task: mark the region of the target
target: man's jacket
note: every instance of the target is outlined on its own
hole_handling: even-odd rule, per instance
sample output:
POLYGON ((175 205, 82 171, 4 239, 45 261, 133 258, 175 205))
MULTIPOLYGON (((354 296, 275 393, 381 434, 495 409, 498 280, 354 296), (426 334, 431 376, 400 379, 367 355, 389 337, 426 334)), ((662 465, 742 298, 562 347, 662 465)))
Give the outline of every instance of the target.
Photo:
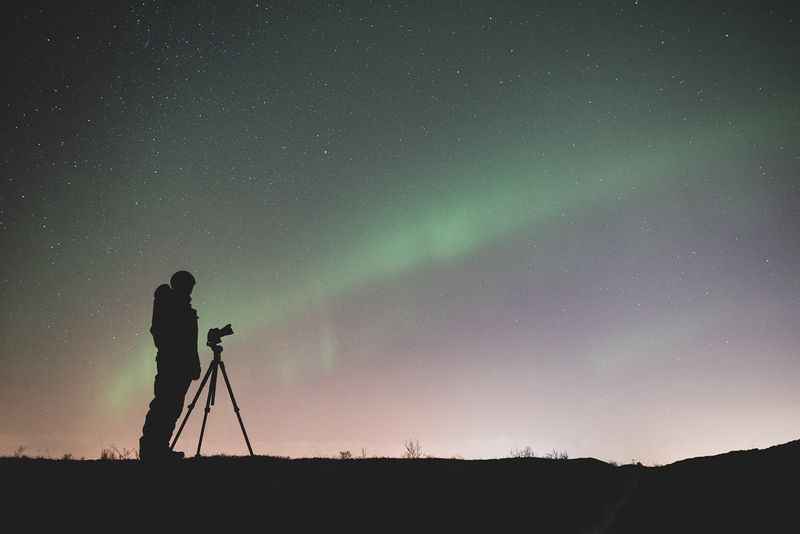
POLYGON ((194 378, 200 377, 200 366, 198 350, 198 318, 196 310, 190 306, 188 302, 182 303, 178 302, 169 286, 165 284, 157 289, 154 296, 153 313, 150 331, 158 351, 157 356, 158 371, 194 378))

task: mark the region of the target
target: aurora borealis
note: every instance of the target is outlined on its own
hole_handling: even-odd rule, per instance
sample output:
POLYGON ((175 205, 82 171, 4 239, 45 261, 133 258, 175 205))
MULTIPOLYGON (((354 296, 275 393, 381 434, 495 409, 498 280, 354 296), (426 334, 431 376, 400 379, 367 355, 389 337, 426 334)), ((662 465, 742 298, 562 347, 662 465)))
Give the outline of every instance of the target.
MULTIPOLYGON (((192 271, 201 332, 231 322, 237 334, 224 340, 226 364, 254 447, 259 454, 329 456, 345 450, 398 457, 405 439, 418 439, 426 453, 439 456, 498 457, 522 447, 623 461, 667 462, 684 457, 773 444, 798 438, 800 390, 800 269, 800 123, 797 12, 780 3, 614 2, 459 2, 199 3, 190 7, 147 1, 129 4, 64 7, 26 3, 7 18, 0 238, 2 242, 3 372, 0 454, 24 446, 31 453, 93 457, 105 446, 135 447, 152 389, 155 350, 148 332, 153 290, 179 268, 192 271)), ((245 450, 233 413, 224 396, 212 412, 204 449, 237 454, 245 450)), ((192 420, 179 446, 190 451, 200 425, 192 420)), ((211 353, 200 348, 204 370, 211 353)))

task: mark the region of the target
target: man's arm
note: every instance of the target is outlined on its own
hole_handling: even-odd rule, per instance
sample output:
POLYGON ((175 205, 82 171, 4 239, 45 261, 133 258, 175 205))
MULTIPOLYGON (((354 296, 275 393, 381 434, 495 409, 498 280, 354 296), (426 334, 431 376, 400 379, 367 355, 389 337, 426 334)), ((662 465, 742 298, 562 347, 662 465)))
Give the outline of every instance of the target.
POLYGON ((201 368, 198 349, 198 319, 196 310, 192 309, 191 308, 193 316, 192 326, 193 352, 191 371, 191 376, 193 380, 199 379, 201 372, 201 368))

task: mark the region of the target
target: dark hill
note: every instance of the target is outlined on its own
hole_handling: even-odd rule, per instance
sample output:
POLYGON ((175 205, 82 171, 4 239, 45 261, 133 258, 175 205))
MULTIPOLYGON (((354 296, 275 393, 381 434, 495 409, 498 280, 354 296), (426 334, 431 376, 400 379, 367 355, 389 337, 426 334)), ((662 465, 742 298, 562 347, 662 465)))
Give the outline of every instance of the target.
POLYGON ((85 461, 0 458, 5 524, 21 523, 33 532, 56 522, 61 528, 84 527, 167 530, 181 522, 178 532, 190 531, 193 523, 202 527, 248 525, 262 531, 288 522, 294 532, 320 523, 327 530, 351 529, 381 531, 402 528, 415 531, 451 530, 464 527, 494 532, 524 529, 535 532, 615 532, 619 533, 688 532, 795 532, 794 489, 800 457, 800 441, 760 450, 741 451, 681 461, 663 467, 615 466, 593 459, 555 460, 531 458, 474 461, 434 459, 412 460, 386 459, 347 460, 217 457, 189 460, 166 466, 152 466, 133 461, 85 461))
POLYGON ((715 456, 687 459, 662 467, 641 469, 637 486, 615 520, 613 532, 625 533, 650 532, 800 532, 800 524, 796 516, 798 478, 800 471, 800 440, 760 450, 736 451, 715 456))

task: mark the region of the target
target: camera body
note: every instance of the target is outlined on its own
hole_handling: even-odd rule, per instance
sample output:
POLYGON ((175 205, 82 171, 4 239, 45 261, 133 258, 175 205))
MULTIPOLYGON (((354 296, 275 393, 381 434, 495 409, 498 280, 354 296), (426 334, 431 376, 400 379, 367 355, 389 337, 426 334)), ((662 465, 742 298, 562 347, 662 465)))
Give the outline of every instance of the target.
POLYGON ((221 338, 228 335, 232 335, 234 333, 231 324, 227 324, 227 325, 221 328, 212 328, 208 330, 207 337, 207 346, 212 347, 217 345, 221 342, 221 338))

